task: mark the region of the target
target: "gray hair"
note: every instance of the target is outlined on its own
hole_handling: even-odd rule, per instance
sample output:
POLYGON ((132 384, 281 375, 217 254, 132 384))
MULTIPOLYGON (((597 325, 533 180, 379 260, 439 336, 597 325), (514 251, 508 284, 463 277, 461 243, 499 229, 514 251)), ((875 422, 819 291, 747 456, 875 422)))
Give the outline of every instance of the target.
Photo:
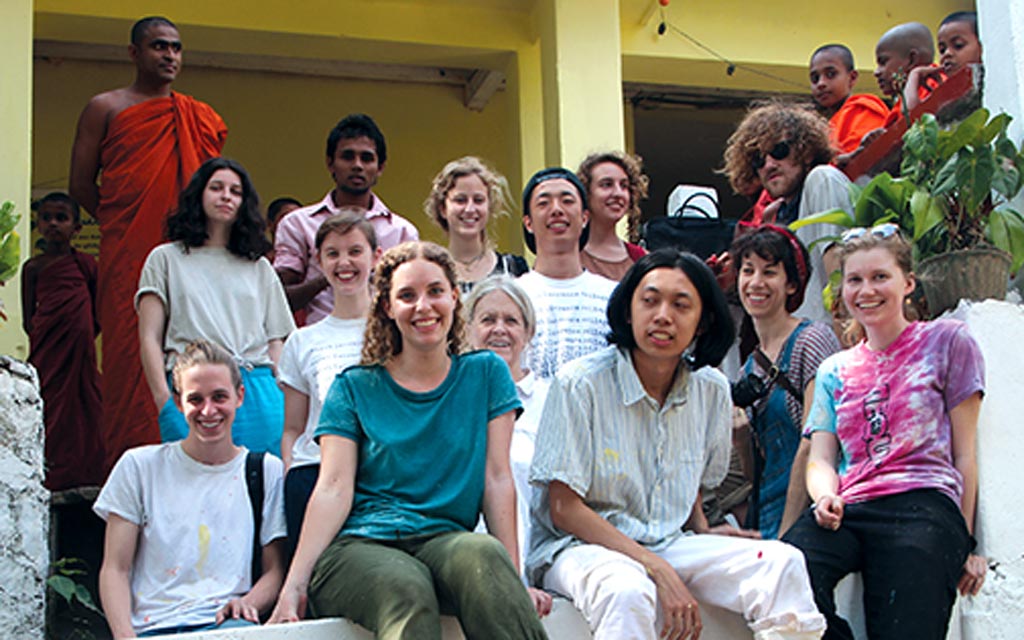
POLYGON ((498 291, 505 293, 514 303, 522 315, 527 336, 527 340, 532 339, 536 326, 535 312, 528 295, 513 279, 503 274, 489 276, 477 283, 463 302, 467 325, 471 324, 475 315, 478 303, 488 294, 498 291))

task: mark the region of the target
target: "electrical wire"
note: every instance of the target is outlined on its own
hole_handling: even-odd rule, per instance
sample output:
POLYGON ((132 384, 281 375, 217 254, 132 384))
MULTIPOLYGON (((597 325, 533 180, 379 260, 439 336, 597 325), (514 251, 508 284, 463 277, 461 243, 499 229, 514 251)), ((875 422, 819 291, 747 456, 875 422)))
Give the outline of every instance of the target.
POLYGON ((773 80, 789 86, 797 87, 806 91, 807 86, 765 71, 732 61, 706 45, 670 22, 664 19, 658 28, 659 36, 665 32, 665 27, 687 40, 695 46, 727 65, 726 75, 733 75, 737 69, 773 80))

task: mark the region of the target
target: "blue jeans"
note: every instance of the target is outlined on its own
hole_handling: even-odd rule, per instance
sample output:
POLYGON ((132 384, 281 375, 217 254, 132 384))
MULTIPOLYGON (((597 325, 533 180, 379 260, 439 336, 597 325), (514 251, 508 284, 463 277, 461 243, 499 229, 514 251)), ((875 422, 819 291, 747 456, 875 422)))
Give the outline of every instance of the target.
POLYGON ((253 626, 258 626, 254 623, 243 619, 231 619, 229 618, 219 625, 215 624, 196 625, 172 627, 164 628, 150 631, 140 634, 140 637, 146 637, 168 635, 174 635, 202 631, 209 631, 236 628, 241 628, 253 626))

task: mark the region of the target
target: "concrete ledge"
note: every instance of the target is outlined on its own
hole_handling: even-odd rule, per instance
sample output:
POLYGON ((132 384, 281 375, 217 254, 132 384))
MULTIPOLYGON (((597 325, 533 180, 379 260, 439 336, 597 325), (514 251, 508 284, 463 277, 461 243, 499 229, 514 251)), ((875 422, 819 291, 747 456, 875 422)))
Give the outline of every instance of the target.
MULTIPOLYGON (((360 626, 340 617, 289 624, 184 634, 175 637, 187 640, 298 640, 373 640, 374 635, 360 626)), ((569 601, 556 598, 551 614, 544 619, 544 627, 552 640, 590 640, 591 636, 589 629, 582 617, 569 601)), ((715 607, 700 606, 705 627, 701 637, 708 640, 749 640, 752 636, 741 616, 715 607)), ((443 639, 448 640, 465 640, 459 622, 454 617, 444 616, 442 620, 443 639)))

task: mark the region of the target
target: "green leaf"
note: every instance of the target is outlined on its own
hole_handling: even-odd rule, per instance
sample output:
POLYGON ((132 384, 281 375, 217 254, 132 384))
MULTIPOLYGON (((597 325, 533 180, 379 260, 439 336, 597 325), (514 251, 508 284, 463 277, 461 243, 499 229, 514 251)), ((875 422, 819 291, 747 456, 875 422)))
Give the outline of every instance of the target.
POLYGON ((1019 191, 1021 186, 1021 174, 1017 167, 1010 163, 1003 161, 997 161, 994 168, 994 172, 992 180, 992 188, 1007 200, 1012 200, 1019 191))
POLYGON ((1007 200, 1012 200, 1024 185, 1024 179, 1022 179, 1021 166, 1018 162, 1018 151, 1015 145, 1005 134, 1001 134, 995 143, 996 169, 993 179, 993 188, 1007 200))
POLYGON ((74 595, 76 600, 86 608, 102 616, 103 614, 101 610, 95 605, 91 594, 85 586, 81 584, 77 584, 75 587, 75 591, 74 595))
POLYGON ((0 237, 14 229, 20 219, 20 215, 17 215, 14 210, 15 206, 13 202, 9 201, 5 201, 0 207, 0 237))
POLYGON ((989 112, 984 108, 979 108, 964 120, 954 129, 949 143, 951 147, 952 153, 958 151, 965 147, 976 143, 981 138, 988 120, 989 112))
POLYGON ((926 191, 918 190, 912 195, 910 207, 913 218, 913 241, 917 241, 926 233, 941 223, 943 219, 943 210, 938 199, 931 197, 926 191))
POLYGON ((1004 136, 1012 119, 1010 115, 1005 113, 1001 113, 992 118, 984 128, 979 136, 974 142, 975 146, 988 145, 1000 135, 1004 136))
POLYGON ((990 213, 988 228, 988 239, 993 245, 1010 253, 1012 257, 1011 273, 1016 273, 1024 263, 1024 218, 1017 211, 1007 208, 1001 208, 990 213))
POLYGON ((840 287, 842 278, 841 272, 838 270, 831 273, 827 283, 822 292, 822 300, 825 310, 832 310, 834 302, 840 295, 841 291, 840 287))
POLYGON ((845 211, 838 209, 830 211, 822 212, 792 222, 787 226, 790 230, 795 231, 805 226, 812 224, 832 224, 847 228, 855 226, 853 218, 845 211))
POLYGON ((939 196, 954 192, 958 185, 956 172, 958 160, 960 154, 956 154, 947 161, 941 168, 935 178, 932 190, 933 195, 939 196))
POLYGON ((854 200, 854 213, 852 226, 859 226, 868 227, 877 224, 884 218, 890 218, 893 211, 897 212, 897 218, 901 218, 907 207, 908 196, 913 185, 905 179, 893 179, 887 172, 876 175, 861 191, 858 198, 854 200))
POLYGON ((20 238, 17 232, 12 231, 4 238, 0 242, 0 282, 10 279, 17 271, 19 265, 20 247, 20 238))
POLYGON ((986 146, 978 148, 966 147, 958 154, 959 158, 956 167, 956 181, 959 186, 957 196, 970 216, 976 217, 982 204, 990 194, 995 168, 995 162, 994 153, 991 147, 986 146))
POLYGON ((74 597, 77 584, 72 579, 62 575, 54 575, 47 578, 47 585, 55 591, 59 595, 64 598, 69 605, 74 597))

